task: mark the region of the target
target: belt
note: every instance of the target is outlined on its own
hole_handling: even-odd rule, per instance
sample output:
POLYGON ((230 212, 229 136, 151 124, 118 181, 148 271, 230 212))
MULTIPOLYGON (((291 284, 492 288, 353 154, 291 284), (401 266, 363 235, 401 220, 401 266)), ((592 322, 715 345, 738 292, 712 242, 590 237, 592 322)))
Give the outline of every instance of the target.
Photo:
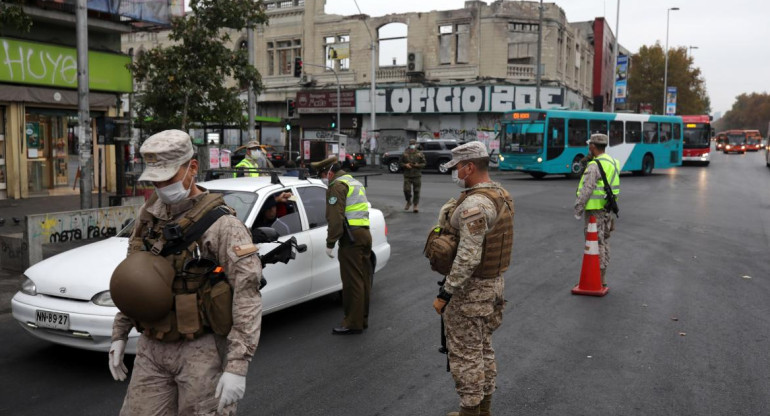
POLYGON ((367 229, 367 230, 371 227, 367 226, 349 226, 351 230, 363 229, 367 229))

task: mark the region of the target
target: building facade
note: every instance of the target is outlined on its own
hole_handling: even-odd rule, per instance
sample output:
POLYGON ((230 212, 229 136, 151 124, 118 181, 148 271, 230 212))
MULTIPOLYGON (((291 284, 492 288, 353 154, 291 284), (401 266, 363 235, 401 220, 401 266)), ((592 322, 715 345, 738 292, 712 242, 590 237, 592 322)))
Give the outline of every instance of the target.
MULTIPOLYGON (((0 29, 0 199, 75 193, 78 159, 76 130, 78 105, 76 36, 74 8, 65 4, 46 2, 26 2, 22 9, 33 22, 32 29, 25 34, 7 26, 0 29)), ((105 191, 115 191, 115 167, 114 146, 107 145, 98 137, 102 131, 97 124, 99 118, 117 116, 121 93, 131 91, 131 77, 126 65, 130 60, 120 53, 120 36, 129 29, 119 18, 92 14, 88 23, 90 89, 89 100, 93 132, 92 143, 94 162, 94 187, 101 183, 105 191), (98 169, 100 159, 102 170, 98 169)))

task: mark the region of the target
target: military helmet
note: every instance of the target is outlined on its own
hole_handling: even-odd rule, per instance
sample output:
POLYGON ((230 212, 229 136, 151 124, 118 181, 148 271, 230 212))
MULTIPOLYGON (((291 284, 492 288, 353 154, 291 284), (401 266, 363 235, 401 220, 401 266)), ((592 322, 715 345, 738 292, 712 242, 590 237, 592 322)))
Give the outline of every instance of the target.
POLYGON ((140 251, 131 254, 117 266, 111 277, 110 286, 110 293, 115 304, 127 317, 146 322, 152 322, 162 319, 172 308, 173 302, 172 283, 175 276, 175 271, 171 263, 163 257, 144 251, 140 251))

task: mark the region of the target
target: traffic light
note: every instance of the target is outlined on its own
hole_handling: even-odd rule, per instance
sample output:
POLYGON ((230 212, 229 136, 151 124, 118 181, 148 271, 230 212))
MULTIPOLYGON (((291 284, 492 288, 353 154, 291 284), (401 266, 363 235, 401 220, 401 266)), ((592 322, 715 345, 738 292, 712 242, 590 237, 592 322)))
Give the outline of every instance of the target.
POLYGON ((336 115, 332 115, 331 117, 330 128, 332 129, 336 128, 337 123, 337 119, 336 115))
POLYGON ((287 121, 285 126, 285 130, 288 131, 292 130, 291 129, 291 124, 287 121))
POLYGON ((288 100, 287 101, 287 111, 288 117, 292 118, 294 114, 296 109, 295 101, 290 99, 288 100))
POLYGON ((301 77, 303 62, 302 64, 302 60, 300 57, 296 57, 294 63, 294 77, 301 77))

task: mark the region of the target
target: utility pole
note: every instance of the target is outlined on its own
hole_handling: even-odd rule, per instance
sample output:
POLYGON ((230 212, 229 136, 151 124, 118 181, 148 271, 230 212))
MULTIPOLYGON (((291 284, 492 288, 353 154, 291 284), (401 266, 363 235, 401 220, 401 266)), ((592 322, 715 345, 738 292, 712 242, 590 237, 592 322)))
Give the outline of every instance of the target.
POLYGON ((664 75, 663 101, 663 105, 661 114, 666 115, 667 93, 667 83, 668 61, 668 49, 669 31, 670 11, 677 11, 680 9, 677 7, 667 8, 666 40, 664 75))
POLYGON ((537 46, 537 54, 536 77, 536 108, 540 109, 541 107, 540 97, 541 81, 542 73, 541 75, 542 59, 542 43, 543 21, 543 0, 540 0, 539 11, 538 39, 537 46))
MULTIPOLYGON (((248 129, 249 141, 256 140, 255 124, 256 110, 256 102, 253 83, 249 82, 248 89, 248 129)), ((255 64, 255 54, 253 42, 253 26, 250 22, 247 27, 247 39, 248 59, 248 63, 251 68, 253 68, 255 64)))
POLYGON ((616 21, 616 27, 614 43, 613 50, 613 59, 612 61, 613 69, 612 90, 610 106, 610 112, 615 113, 616 88, 615 84, 617 77, 617 60, 619 53, 619 39, 619 20, 620 4, 620 0, 617 0, 616 21))
MULTIPOLYGON (((371 136, 374 136, 376 128, 376 88, 375 90, 376 82, 376 43, 368 24, 364 23, 370 37, 371 45, 371 63, 370 86, 370 132, 371 136)), ((359 14, 363 14, 360 9, 356 0, 353 0, 358 10, 359 14)), ((372 164, 374 164, 374 156, 372 159, 372 164)), ((338 115, 338 123, 340 121, 338 115)))
POLYGON ((88 32, 87 9, 87 0, 77 0, 76 19, 77 62, 78 94, 78 130, 80 179, 80 193, 81 209, 92 209, 92 194, 93 182, 92 178, 93 162, 91 145, 92 141, 91 134, 91 123, 89 109, 89 95, 88 54, 88 32))

